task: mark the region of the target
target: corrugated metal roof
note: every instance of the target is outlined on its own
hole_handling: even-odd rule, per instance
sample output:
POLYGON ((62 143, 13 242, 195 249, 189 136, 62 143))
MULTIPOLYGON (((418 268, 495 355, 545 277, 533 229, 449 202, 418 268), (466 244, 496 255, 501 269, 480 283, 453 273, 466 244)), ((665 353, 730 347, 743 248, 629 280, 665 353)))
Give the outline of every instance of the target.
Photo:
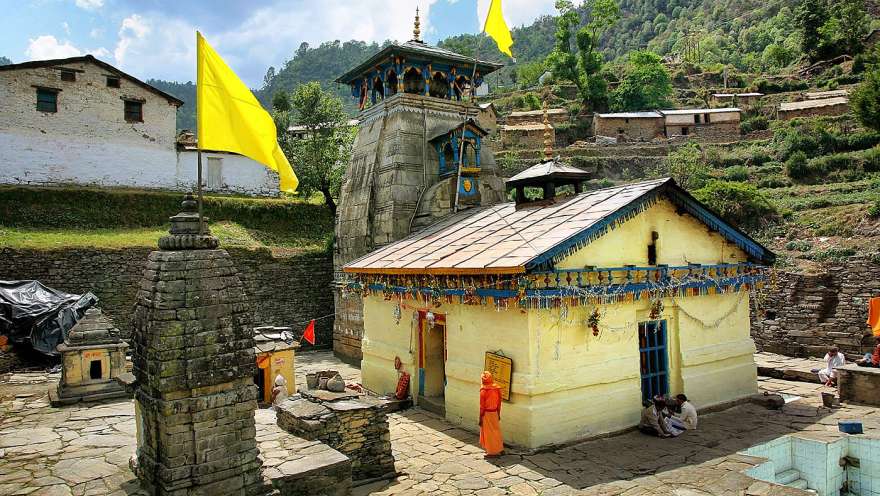
POLYGON ((802 110, 812 108, 817 108, 837 105, 848 104, 848 98, 844 97, 839 97, 833 98, 812 100, 808 100, 797 102, 785 102, 780 104, 779 109, 781 111, 802 110))
POLYGON ((716 113, 720 113, 741 112, 741 109, 737 108, 701 108, 699 109, 686 109, 664 110, 660 110, 659 112, 664 115, 686 115, 695 114, 716 113))
MULTIPOLYGON (((521 124, 519 125, 502 125, 498 127, 503 131, 513 131, 517 130, 526 131, 545 130, 545 124, 521 124)), ((546 126, 553 130, 554 128, 551 123, 546 126)))
POLYGON ((537 164, 506 180, 509 183, 538 177, 549 176, 553 174, 582 175, 587 179, 591 174, 578 168, 561 163, 556 162, 551 160, 537 164))
POLYGON ((601 113, 597 114, 599 118, 661 118, 662 116, 659 112, 651 111, 642 111, 638 112, 631 112, 609 113, 601 113))
POLYGON ((834 90, 819 92, 805 93, 804 96, 807 99, 824 99, 838 97, 844 97, 849 95, 849 91, 845 89, 838 90, 834 90))
MULTIPOLYGON (((545 110, 533 110, 531 111, 514 111, 509 114, 510 117, 520 117, 543 116, 545 110)), ((557 114, 566 114, 569 112, 567 110, 558 108, 551 108, 547 110, 548 115, 557 114)))
POLYGON ((599 222, 611 214, 671 180, 660 179, 585 193, 544 206, 528 207, 517 209, 514 203, 507 203, 460 212, 409 237, 381 248, 344 266, 345 272, 362 273, 422 273, 426 274, 497 273, 523 273, 527 263, 558 244, 599 222))

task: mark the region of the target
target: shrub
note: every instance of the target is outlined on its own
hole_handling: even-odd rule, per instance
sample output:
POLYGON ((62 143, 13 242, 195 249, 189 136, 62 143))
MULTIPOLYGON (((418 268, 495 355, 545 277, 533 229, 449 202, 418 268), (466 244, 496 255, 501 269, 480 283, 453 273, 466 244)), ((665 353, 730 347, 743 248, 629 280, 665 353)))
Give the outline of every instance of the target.
POLYGON ((687 190, 694 190, 703 187, 710 176, 710 170, 699 144, 692 142, 688 142, 669 153, 665 159, 661 162, 656 170, 654 175, 672 177, 681 187, 687 190))
POLYGON ((791 251, 797 251, 806 252, 810 251, 813 247, 812 243, 808 241, 798 240, 788 242, 785 246, 785 249, 791 251))
POLYGON ((523 98, 523 106, 529 110, 538 110, 542 108, 541 100, 538 95, 532 92, 528 92, 523 98))
POLYGON ((747 228, 760 228, 778 221, 780 216, 776 207, 768 200, 766 196, 752 185, 743 183, 712 180, 704 187, 694 192, 696 198, 716 211, 725 219, 737 225, 747 228))
POLYGON ((732 167, 725 170, 723 174, 723 178, 727 181, 742 182, 748 181, 749 177, 749 170, 747 167, 740 165, 732 167))
POLYGON ((740 126, 742 134, 747 134, 751 132, 756 131, 765 130, 769 128, 769 120, 764 115, 758 115, 742 121, 740 126))
POLYGON ((785 169, 785 164, 781 162, 775 161, 769 161, 758 167, 755 170, 756 175, 760 177, 760 176, 784 173, 785 169))
POLYGON ((787 187, 792 185, 792 181, 787 177, 781 174, 770 174, 763 177, 758 181, 757 186, 760 188, 776 188, 787 187))
POLYGON ((857 254, 857 251, 852 248, 843 248, 833 247, 825 250, 818 251, 805 256, 803 257, 816 261, 842 261, 857 254))
POLYGON ((806 177, 809 175, 808 162, 808 158, 805 152, 801 151, 797 151, 789 157, 785 164, 786 170, 786 174, 793 179, 801 179, 806 177))
POLYGON ((864 82, 857 87, 852 93, 850 100, 852 111, 864 126, 876 131, 880 131, 880 69, 876 69, 867 73, 864 82))
POLYGON ((869 217, 874 218, 880 218, 880 200, 879 200, 875 202, 869 207, 867 212, 869 217))

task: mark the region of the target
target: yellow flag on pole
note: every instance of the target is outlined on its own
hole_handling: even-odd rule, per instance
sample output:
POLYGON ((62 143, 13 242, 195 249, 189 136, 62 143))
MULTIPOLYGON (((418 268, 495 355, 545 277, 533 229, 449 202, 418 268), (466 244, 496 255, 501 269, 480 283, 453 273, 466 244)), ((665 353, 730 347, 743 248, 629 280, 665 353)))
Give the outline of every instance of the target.
POLYGON ((198 145, 200 150, 228 151, 246 156, 279 173, 281 191, 294 192, 298 185, 298 180, 277 141, 277 131, 272 117, 262 107, 253 94, 197 31, 197 113, 198 145))
POLYGON ((510 48, 513 42, 509 29, 504 19, 501 4, 501 0, 492 0, 484 27, 484 32, 494 39, 500 51, 513 58, 510 48))

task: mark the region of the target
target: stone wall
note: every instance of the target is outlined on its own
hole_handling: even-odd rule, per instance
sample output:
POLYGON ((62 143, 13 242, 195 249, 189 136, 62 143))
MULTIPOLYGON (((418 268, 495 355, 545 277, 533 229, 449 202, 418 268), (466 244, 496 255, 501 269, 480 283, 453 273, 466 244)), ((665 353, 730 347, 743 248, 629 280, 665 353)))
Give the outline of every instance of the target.
POLYGON ((880 265, 867 257, 859 257, 826 267, 824 272, 813 275, 779 272, 775 283, 767 284, 762 292, 765 299, 758 314, 752 313, 752 336, 759 350, 793 356, 824 356, 830 346, 838 346, 849 359, 859 358, 865 353, 871 351, 873 339, 866 324, 868 299, 873 296, 880 296, 880 265))
MULTIPOLYGON (((0 248, 0 280, 36 279, 50 287, 72 293, 92 292, 101 300, 99 305, 126 337, 132 332, 132 316, 137 290, 150 248, 131 248, 118 250, 74 249, 44 251, 0 248)), ((329 254, 302 254, 277 258, 267 251, 230 248, 229 252, 238 270, 253 312, 255 325, 292 326, 298 334, 310 319, 333 314, 332 263, 329 254)), ((329 346, 332 341, 333 317, 316 321, 316 334, 318 345, 329 346)))
POLYGON ((780 120, 790 120, 795 118, 799 118, 823 116, 838 116, 848 114, 850 109, 848 103, 842 103, 834 105, 829 105, 786 110, 778 110, 777 118, 780 120))

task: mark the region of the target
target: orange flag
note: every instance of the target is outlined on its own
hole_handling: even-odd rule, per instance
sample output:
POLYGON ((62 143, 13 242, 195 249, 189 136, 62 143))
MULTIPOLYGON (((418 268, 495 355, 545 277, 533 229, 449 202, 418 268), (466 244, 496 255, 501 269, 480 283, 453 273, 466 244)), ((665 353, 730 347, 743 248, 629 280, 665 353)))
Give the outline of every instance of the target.
POLYGON ((316 341, 315 338, 315 321, 313 318, 310 322, 304 332, 302 339, 304 339, 311 344, 314 345, 316 341))

